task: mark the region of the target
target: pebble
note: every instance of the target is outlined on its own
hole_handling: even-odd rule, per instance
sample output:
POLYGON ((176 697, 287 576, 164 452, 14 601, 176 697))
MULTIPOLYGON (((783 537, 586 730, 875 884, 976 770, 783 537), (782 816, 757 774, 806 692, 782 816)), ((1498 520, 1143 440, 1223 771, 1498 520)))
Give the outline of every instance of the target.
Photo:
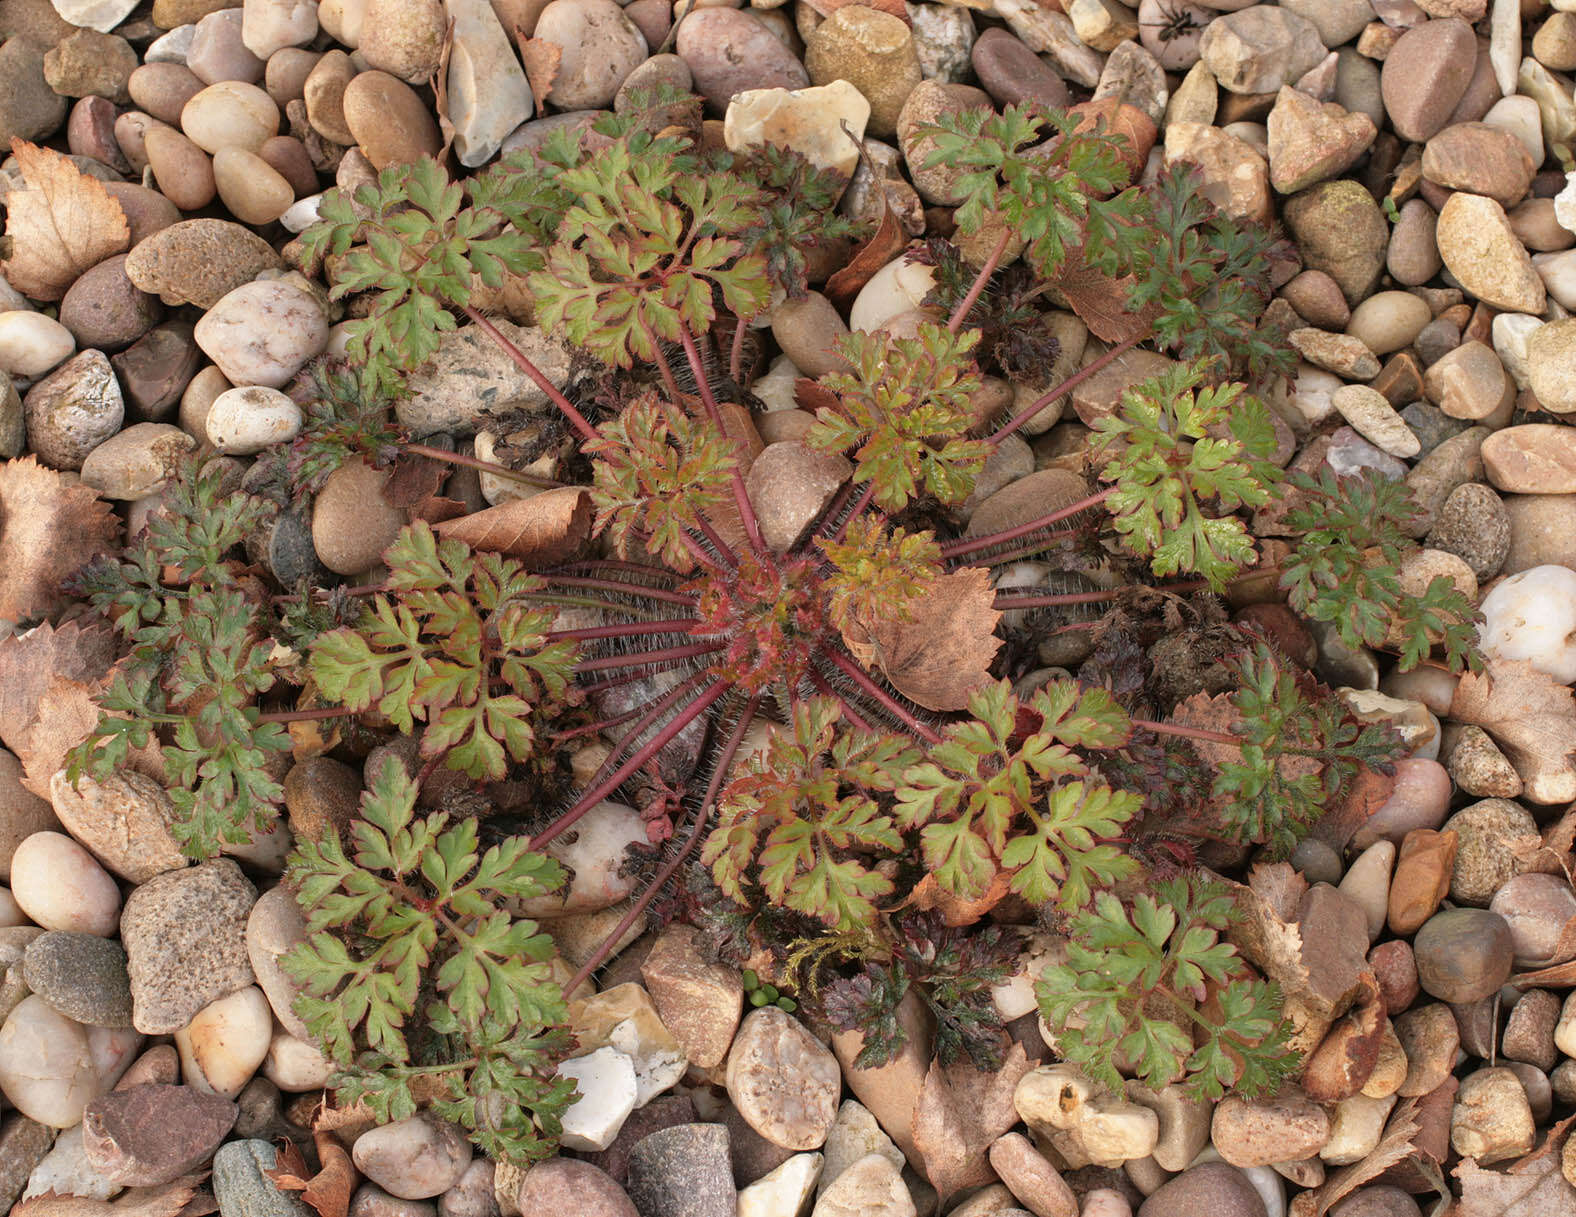
POLYGON ((227 146, 214 153, 212 167, 217 195, 233 216, 249 224, 264 225, 279 219, 295 200, 294 190, 289 181, 256 152, 236 146, 227 146))
POLYGON ((1433 318, 1426 302, 1411 293, 1399 291, 1380 291, 1360 302, 1351 312, 1349 320, 1344 323, 1346 333, 1359 339, 1376 355, 1387 355, 1411 345, 1421 331, 1433 318))
POLYGON ((1395 863, 1396 846, 1388 840, 1381 840, 1368 847, 1351 865, 1339 883, 1339 890, 1353 900, 1363 909, 1367 922, 1369 942, 1375 940, 1384 926, 1386 914, 1386 894, 1390 889, 1391 874, 1395 863))
POLYGON ((1382 271, 1389 239, 1389 227, 1372 196, 1355 180, 1343 179, 1320 183, 1288 199, 1281 217, 1297 242, 1305 267, 1325 270, 1341 288, 1349 304, 1355 305, 1371 293, 1382 271))
POLYGON ((1267 149, 1271 183, 1278 192, 1289 195, 1336 176, 1352 166, 1373 143, 1377 131, 1373 120, 1365 114, 1349 112, 1334 102, 1323 103, 1288 85, 1282 87, 1267 120, 1267 149))
POLYGON ((177 427, 158 423, 136 423, 98 446, 84 460, 81 473, 83 483, 92 487, 104 498, 121 501, 134 501, 158 492, 177 471, 197 446, 196 441, 177 427))
POLYGON ((221 1146, 215 1155, 212 1166, 212 1187, 222 1217, 313 1217, 315 1211, 299 1198, 299 1193, 280 1190, 265 1173, 278 1168, 277 1150, 270 1141, 253 1139, 231 1141, 221 1146))
POLYGON ((206 1093, 233 1098, 239 1094, 266 1058, 272 1034, 272 1013, 264 993, 253 985, 209 1003, 194 1015, 187 1026, 175 1032, 175 1042, 181 1058, 182 1073, 188 1084, 206 1093))
POLYGON ((900 1171, 906 1159, 866 1107, 852 1099, 846 1099, 840 1106, 822 1149, 823 1160, 816 1189, 818 1193, 824 1193, 838 1177, 857 1162, 873 1154, 887 1158, 900 1171))
POLYGON ((226 390, 214 399, 204 422, 204 435, 218 453, 235 456, 254 455, 276 444, 291 441, 300 431, 304 422, 301 409, 290 397, 276 388, 250 385, 226 390))
POLYGON ((1422 989, 1440 1000, 1457 1004, 1473 1002, 1496 991, 1510 975, 1513 958, 1513 943, 1508 925, 1503 918, 1482 908, 1455 908, 1437 913, 1420 929, 1412 942, 1422 989))
MULTIPOLYGON (((1008 1133, 991 1144, 989 1151, 990 1164, 1016 1198, 1033 1212, 1048 1217, 1077 1217, 1079 1203, 1071 1188, 1054 1166, 1021 1133, 1008 1133)), ((915 1210, 905 1188, 900 1199, 909 1201, 905 1207, 898 1204, 862 1209, 849 1206, 847 1217, 866 1211, 897 1217, 911 1217, 915 1210)), ((875 1156, 864 1161, 871 1163, 873 1170, 890 1172, 894 1186, 901 1188, 901 1181, 891 1163, 875 1156)), ((840 1186, 861 1166, 857 1163, 833 1188, 840 1186)))
POLYGON ((206 218, 173 223, 137 243, 127 256, 126 274, 140 290, 156 294, 168 305, 192 304, 203 310, 211 309, 230 291, 253 280, 262 271, 283 269, 285 263, 266 241, 241 225, 226 220, 206 218))
POLYGON ((89 933, 51 930, 38 936, 27 947, 23 961, 24 975, 28 988, 65 1016, 83 1025, 122 1028, 131 1026, 132 1007, 125 952, 115 940, 89 933))
POLYGON ((15 1006, 0 1029, 0 1091, 21 1114, 54 1128, 67 1128, 80 1123, 86 1104, 100 1093, 104 1085, 88 1039, 88 1029, 55 1010, 39 995, 27 995, 15 1006))
POLYGON ((346 462, 329 476, 315 500, 312 512, 312 540, 320 560, 331 570, 344 574, 357 574, 374 566, 405 524, 405 515, 382 495, 391 475, 357 459, 346 462))
POLYGON ((1532 158, 1513 134, 1479 122, 1464 122, 1448 126, 1427 141, 1421 162, 1422 175, 1430 182, 1451 189, 1490 197, 1506 209, 1523 199, 1531 183, 1535 168, 1532 158))
POLYGON ((1576 577, 1576 572, 1563 566, 1545 565, 1519 572, 1499 581, 1483 600, 1480 609, 1484 619, 1478 627, 1480 644, 1486 655, 1505 660, 1523 660, 1565 685, 1576 681, 1576 577))
POLYGON ((1336 409, 1354 429, 1385 452, 1398 457, 1416 456, 1421 450, 1421 442, 1380 393, 1364 385, 1345 385, 1333 394, 1332 401, 1336 409))
POLYGON ((603 1046, 613 1046, 631 1058, 636 1074, 636 1105, 641 1108, 681 1079, 688 1063, 678 1043, 663 1024, 648 994, 636 983, 618 984, 592 997, 570 1003, 570 1027, 581 1050, 590 1051, 603 1046))
POLYGON ((16 376, 29 378, 41 376, 57 366, 76 351, 76 342, 70 330, 55 319, 30 310, 15 310, 0 313, 0 371, 16 376))
POLYGON ((446 14, 440 0, 366 0, 358 48, 367 65, 412 85, 424 83, 440 65, 446 33, 446 14))
POLYGON ((124 400, 106 354, 91 348, 73 356, 31 387, 23 400, 28 442, 40 462, 58 469, 77 470, 93 449, 119 431, 124 420, 124 400))
MULTIPOLYGON (((108 1180, 87 1161, 83 1147, 83 1130, 80 1124, 59 1133, 24 1117, 16 1117, 17 1124, 46 1134, 27 1147, 16 1146, 16 1154, 7 1151, 9 1147, 0 1144, 0 1160, 8 1165, 23 1166, 30 1150, 46 1150, 26 1178, 26 1187, 21 1194, 21 1199, 29 1199, 52 1191, 101 1201, 110 1199, 122 1190, 120 1185, 108 1180)), ((14 1139, 21 1128, 13 1129, 9 1127, 0 1131, 0 1143, 5 1143, 8 1131, 14 1139)), ((6 1198, 5 1188, 0 1188, 0 1201, 6 1198)), ((10 1172, 0 1167, 0 1176, 10 1172)))
POLYGON ((737 1193, 730 1164, 728 1132, 721 1124, 693 1123, 674 1126, 652 1133, 638 1143, 630 1153, 627 1190, 631 1201, 642 1217, 737 1217, 737 1193))
POLYGON ((988 28, 980 33, 972 47, 970 58, 980 86, 1001 106, 1036 102, 1047 107, 1064 108, 1069 104, 1070 94, 1063 79, 1019 39, 999 28, 988 28))
POLYGON ((1569 884, 1560 877, 1539 873, 1526 873, 1511 877, 1496 890, 1490 902, 1490 911, 1504 917, 1511 930, 1518 967, 1541 968, 1576 957, 1576 946, 1571 945, 1567 932, 1576 916, 1576 897, 1569 884))
POLYGON ((818 1149, 825 1141, 837 1113, 841 1076, 835 1057, 793 1017, 770 1005, 753 1011, 743 1020, 727 1058, 726 1083, 730 1099, 748 1124, 770 1142, 795 1151, 818 1149))
MULTIPOLYGON (((794 151, 817 165, 851 179, 859 164, 858 146, 848 138, 863 139, 870 117, 871 103, 847 80, 835 80, 827 84, 799 90, 779 89, 751 90, 735 95, 728 105, 724 121, 724 139, 729 150, 738 152, 768 144, 794 151)), ((789 298, 772 311, 774 334, 784 311, 803 304, 803 299, 789 298)), ((809 375, 816 376, 834 368, 815 371, 797 359, 793 362, 809 375)), ((825 303, 825 297, 812 291, 807 298, 825 303)))
POLYGON ((386 71, 362 71, 345 88, 343 99, 344 119, 366 159, 374 169, 381 170, 392 165, 413 163, 425 156, 434 156, 441 150, 441 136, 437 125, 420 96, 405 83, 386 71))
POLYGON ((203 1093, 189 1086, 152 1084, 120 1089, 93 1100, 85 1109, 81 1132, 85 1160, 92 1168, 117 1185, 129 1187, 153 1187, 168 1183, 206 1164, 235 1123, 239 1108, 226 1098, 203 1093))
POLYGON ((1248 1167, 1302 1159, 1318 1153, 1329 1137, 1329 1117, 1322 1106, 1291 1090, 1273 1099, 1250 1100, 1236 1095, 1227 1096, 1215 1108, 1211 1122, 1211 1140, 1223 1159, 1235 1166, 1248 1167))
POLYGON ((840 7, 807 38, 803 63, 814 85, 827 85, 837 80, 848 80, 870 103, 869 130, 880 138, 896 135, 897 120, 907 99, 924 78, 912 30, 901 18, 860 5, 840 7))
POLYGON ((1550 990, 1532 989, 1522 994, 1511 1009, 1502 1040, 1502 1049, 1506 1057, 1515 1062, 1531 1064, 1537 1069, 1545 1071, 1552 1069, 1560 1058, 1553 1034, 1562 1008, 1561 998, 1550 990))
POLYGON ((1455 554, 1464 560, 1481 583, 1499 572, 1510 552, 1512 532, 1510 517, 1504 502, 1492 489, 1480 483, 1467 483, 1453 490, 1446 500, 1426 540, 1427 547, 1455 554))
POLYGON ((0 49, 0 135, 31 140, 41 139, 57 129, 67 116, 67 100, 52 89, 45 76, 44 61, 46 49, 25 38, 9 38, 0 49))
POLYGON ((694 9, 679 26, 675 50, 691 70, 695 88, 716 110, 723 111, 734 94, 752 89, 771 88, 800 89, 812 84, 807 69, 762 20, 748 12, 724 7, 694 9))
POLYGON ((50 800, 61 825, 115 875, 137 884, 165 871, 183 868, 188 862, 169 829, 175 811, 162 785, 143 774, 123 769, 100 782, 85 774, 72 783, 64 772, 56 774, 51 783, 50 800))
POLYGON ((478 167, 496 155, 507 135, 533 114, 534 101, 526 75, 514 52, 511 33, 503 27, 492 5, 482 0, 448 0, 446 11, 453 24, 452 44, 446 80, 450 120, 455 126, 455 151, 462 165, 478 167))
POLYGON ((621 1187, 603 1171, 590 1163, 566 1158, 553 1158, 536 1164, 525 1175, 518 1188, 517 1197, 518 1211, 523 1214, 575 1212, 585 1217, 641 1217, 621 1187))
POLYGON ((380 1188, 401 1199, 418 1200, 438 1196, 456 1184, 472 1161, 472 1146, 457 1126, 425 1113, 374 1128, 358 1136, 352 1148, 352 1159, 357 1169, 380 1188))
POLYGON ((260 280, 232 289, 197 322, 194 332, 195 341, 233 384, 244 386, 260 385, 277 389, 288 383, 300 368, 326 348, 328 341, 328 319, 316 296, 284 280, 260 280))
POLYGON ((546 99, 564 111, 608 108, 627 76, 649 56, 645 38, 614 0, 551 0, 542 11, 535 29, 534 38, 561 48, 562 58, 546 99))
POLYGON ((1529 1153, 1534 1143, 1534 1121, 1525 1089, 1512 1069, 1502 1068, 1480 1068, 1463 1078, 1451 1115, 1450 1132, 1451 1146, 1457 1153, 1471 1157, 1483 1166, 1529 1153))
POLYGON ((1534 423, 1507 427, 1486 438, 1482 446, 1482 462, 1489 481, 1498 490, 1515 494, 1558 495, 1576 492, 1576 431, 1563 426, 1534 423))
POLYGON ((304 0, 246 0, 243 4, 242 40, 247 49, 264 62, 286 48, 302 47, 312 42, 318 31, 317 6, 304 0))
POLYGON ((585 1151, 601 1151, 609 1147, 636 1104, 637 1089, 634 1063, 628 1055, 612 1047, 602 1047, 588 1054, 560 1062, 555 1074, 574 1080, 579 1097, 564 1111, 562 1118, 562 1143, 566 1148, 585 1151))
POLYGON ((801 441, 783 441, 767 446, 752 463, 745 477, 746 490, 758 518, 762 539, 773 552, 783 553, 795 544, 827 508, 852 473, 852 465, 838 453, 821 453, 801 441))
POLYGON ((1313 22, 1287 9, 1258 4, 1213 20, 1205 30, 1199 44, 1200 56, 1222 87, 1236 94, 1274 93, 1284 85, 1293 84, 1325 58, 1327 51, 1313 22))
POLYGON ((693 928, 674 924, 660 935, 641 966, 641 976, 662 1022, 682 1048, 691 1065, 704 1069, 714 1068, 725 1060, 743 1009, 743 985, 737 970, 706 960, 693 928))
POLYGON ((1471 26, 1458 18, 1425 22, 1402 33, 1385 57, 1380 79, 1386 112, 1397 134, 1408 141, 1425 142, 1443 128, 1466 92, 1476 67, 1477 45, 1471 26))
POLYGON ((1474 421, 1486 419, 1504 407, 1514 394, 1514 388, 1499 359, 1491 347, 1476 341, 1468 341, 1456 346, 1433 362, 1425 374, 1424 383, 1426 395, 1449 417, 1474 421))
POLYGON ((1428 829, 1416 829, 1407 834, 1401 845, 1400 856, 1388 894, 1387 921, 1392 932, 1399 935, 1410 935, 1423 925, 1438 909, 1449 889, 1459 842, 1458 834, 1449 830, 1438 832, 1428 829))
POLYGON ((822 1170, 822 1155, 813 1153, 794 1155, 781 1165, 738 1191, 738 1217, 796 1217, 807 1209, 822 1170))
MULTIPOLYGON (((406 380, 407 393, 396 405, 397 420, 419 438, 444 430, 456 435, 472 435, 483 412, 542 411, 547 405, 546 395, 476 325, 464 325, 442 335, 434 358, 406 380)), ((566 344, 536 328, 497 321, 497 328, 519 347, 553 385, 561 390, 568 384, 572 357, 566 344)), ((714 10, 698 10, 697 16, 714 10)))
POLYGON ((1544 408, 1554 413, 1568 413, 1576 410, 1576 318, 1566 318, 1529 328, 1530 332, 1525 340, 1525 359, 1526 381, 1544 408))
POLYGON ((168 1034, 184 1028, 199 1011, 213 1001, 254 983, 245 950, 243 929, 257 892, 232 860, 221 859, 157 875, 135 889, 127 899, 120 926, 132 987, 134 1027, 145 1034, 168 1034))
POLYGON ((334 1064, 311 1042, 299 1038, 277 1029, 270 1040, 262 1071, 262 1076, 286 1093, 302 1093, 322 1089, 335 1070, 334 1064))
POLYGON ((216 190, 210 158, 194 142, 178 131, 161 126, 152 126, 144 134, 145 159, 159 190, 182 210, 190 211, 206 207, 215 196, 216 190))
POLYGON ((1528 252, 1515 235, 1501 205, 1490 198, 1458 192, 1447 199, 1437 218, 1436 239, 1444 264, 1467 291, 1493 307, 1512 312, 1541 314, 1546 304, 1546 291, 1528 252))
POLYGON ((120 893, 114 881, 82 846, 64 834, 46 831, 33 834, 20 843, 12 857, 10 883, 12 896, 31 921, 49 930, 68 931, 107 937, 115 934, 120 912, 120 893))
POLYGON ((1209 1161, 1189 1168, 1164 1183, 1147 1197, 1137 1211, 1137 1217, 1197 1217, 1201 1214, 1209 1214, 1213 1217, 1268 1217, 1266 1206, 1258 1191, 1244 1172, 1222 1161, 1209 1161))

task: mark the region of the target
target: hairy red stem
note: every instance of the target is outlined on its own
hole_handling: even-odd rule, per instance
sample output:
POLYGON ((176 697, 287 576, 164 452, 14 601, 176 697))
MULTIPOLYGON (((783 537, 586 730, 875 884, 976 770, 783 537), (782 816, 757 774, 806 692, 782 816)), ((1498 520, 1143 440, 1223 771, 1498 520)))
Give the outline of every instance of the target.
POLYGON ((843 712, 856 728, 875 734, 875 728, 867 721, 850 700, 829 685, 817 670, 810 669, 809 676, 817 691, 825 696, 836 700, 840 705, 843 712))
POLYGON ((632 906, 614 929, 565 986, 564 993, 570 994, 593 973, 615 948, 662 888, 693 851, 709 818, 709 811, 722 782, 734 759, 759 706, 759 695, 755 695, 747 705, 743 714, 731 732, 717 763, 706 791, 694 814, 693 823, 682 846, 664 865, 641 896, 632 906))
POLYGON ((1135 347, 1144 335, 1140 335, 1123 341, 1043 395, 989 438, 989 443, 998 443, 1007 436, 1014 433, 1051 404, 1082 383, 1102 370, 1122 354, 1135 347))
MULTIPOLYGON (((745 446, 742 440, 736 444, 739 457, 731 471, 731 481, 736 505, 748 539, 755 552, 763 558, 769 558, 753 507, 749 500, 744 481, 745 446)), ((694 339, 687 326, 680 325, 680 335, 687 359, 696 378, 698 390, 703 404, 712 421, 724 435, 728 433, 720 408, 711 389, 704 365, 694 339)))
POLYGON ((941 738, 936 732, 917 718, 905 707, 879 686, 853 661, 832 650, 822 652, 828 660, 855 683, 864 692, 873 698, 923 740, 932 744, 939 743, 941 738))
MULTIPOLYGON (((695 701, 685 708, 655 736, 637 750, 631 758, 579 799, 576 804, 530 841, 529 849, 536 851, 566 830, 598 803, 617 788, 692 722, 703 714, 728 691, 728 684, 717 680, 695 701)), ((628 734, 625 739, 638 737, 640 729, 628 734)))
POLYGON ((873 479, 866 487, 860 497, 844 517, 829 539, 834 543, 842 543, 848 529, 854 519, 862 515, 868 508, 876 495, 876 486, 873 479))
POLYGON ((552 573, 542 577, 551 584, 573 587, 582 587, 631 595, 679 605, 693 609, 696 605, 694 598, 675 592, 612 580, 552 573))
POLYGON ((549 640, 563 640, 586 641, 609 638, 668 633, 686 633, 689 627, 702 623, 699 619, 686 617, 655 621, 550 631, 544 637, 549 640))
POLYGON ((1115 598, 1128 589, 1125 585, 1117 588, 1078 593, 1036 595, 1032 594, 1020 594, 1010 591, 997 591, 993 606, 999 609, 1024 609, 1095 603, 1115 598))
POLYGON ((947 324, 948 331, 956 335, 967 315, 979 298, 987 282, 996 269, 1013 233, 1013 228, 1004 225, 1002 233, 979 272, 965 297, 955 309, 947 324))
POLYGON ((360 712, 344 708, 324 708, 317 708, 261 713, 256 720, 259 724, 266 723, 284 723, 318 721, 342 717, 351 717, 360 712))
POLYGON ((1221 732, 1141 719, 1134 719, 1131 724, 1136 728, 1146 729, 1157 734, 1196 739, 1208 742, 1215 742, 1240 747, 1243 741, 1240 737, 1221 732))
POLYGON ((585 439, 596 440, 601 438, 600 433, 568 399, 514 343, 474 307, 467 305, 464 310, 467 316, 487 334, 554 404, 585 439))
POLYGON ((422 444, 407 443, 402 446, 402 450, 410 454, 434 460, 465 466, 546 489, 565 487, 566 483, 542 476, 514 470, 500 464, 461 454, 448 452, 441 449, 422 444))
POLYGON ((1099 505, 1114 493, 1115 487, 1111 487, 1064 507, 1010 529, 980 537, 955 541, 942 545, 941 551, 944 558, 955 558, 1016 540, 1083 511, 1099 505))
POLYGON ((671 660, 687 659, 709 654, 724 649, 725 643, 693 643, 674 647, 647 651, 632 655, 604 657, 583 662, 577 665, 577 672, 582 672, 637 667, 643 668, 655 663, 671 660))

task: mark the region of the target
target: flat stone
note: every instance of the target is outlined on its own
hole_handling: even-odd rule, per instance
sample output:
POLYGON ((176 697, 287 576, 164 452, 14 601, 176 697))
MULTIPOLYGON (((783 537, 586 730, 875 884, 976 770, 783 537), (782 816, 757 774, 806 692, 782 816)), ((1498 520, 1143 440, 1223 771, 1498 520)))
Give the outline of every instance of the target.
POLYGON ((1506 493, 1543 495, 1576 493, 1576 429, 1550 424, 1535 424, 1511 426, 1495 432, 1482 442, 1482 460, 1487 479, 1497 489, 1506 493))
POLYGON ((30 943, 24 956, 24 976, 30 989, 61 1013, 86 1026, 131 1027, 132 1005, 125 953, 118 942, 91 934, 50 930, 30 943))
POLYGON ((1468 292, 1496 308, 1512 312, 1541 314, 1546 304, 1546 290, 1528 252, 1515 235, 1502 207, 1491 198, 1458 192, 1447 199, 1438 217, 1435 238, 1446 267, 1468 292))
POLYGON ((835 1058, 799 1021, 775 1007, 768 1006, 753 1011, 743 1022, 728 1055, 726 1076, 729 1096, 748 1123, 771 1142, 796 1151, 817 1149, 823 1144, 836 1116, 842 1078, 835 1058))
POLYGON ((86 1159, 107 1178, 126 1187, 150 1187, 167 1183, 206 1163, 235 1123, 239 1108, 227 1098, 201 1092, 187 1085, 141 1085, 110 1093, 90 1102, 83 1116, 83 1140, 86 1159))
POLYGON ((653 1133, 636 1145, 630 1156, 628 1191, 630 1200, 643 1217, 737 1217, 738 1196, 730 1167, 727 1130, 721 1125, 697 1123, 676 1126, 653 1133))

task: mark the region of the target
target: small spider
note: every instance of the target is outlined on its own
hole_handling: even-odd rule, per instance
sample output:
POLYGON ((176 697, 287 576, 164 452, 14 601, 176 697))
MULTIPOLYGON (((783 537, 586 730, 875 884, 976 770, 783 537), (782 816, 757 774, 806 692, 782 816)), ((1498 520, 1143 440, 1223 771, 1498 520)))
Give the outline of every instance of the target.
POLYGON ((1185 3, 1169 8, 1163 4, 1158 8, 1163 21, 1141 23, 1144 28, 1159 29, 1158 38, 1163 43, 1169 43, 1174 40, 1185 36, 1203 27, 1185 3))

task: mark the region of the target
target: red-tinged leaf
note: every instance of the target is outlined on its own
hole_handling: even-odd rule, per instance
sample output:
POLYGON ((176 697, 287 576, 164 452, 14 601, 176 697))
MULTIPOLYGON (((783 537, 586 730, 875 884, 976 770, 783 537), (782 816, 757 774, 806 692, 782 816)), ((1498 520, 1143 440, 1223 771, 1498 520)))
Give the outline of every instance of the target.
POLYGON ((829 277, 825 285, 825 294, 838 310, 845 313, 859 292, 881 268, 893 260, 907 245, 910 238, 883 191, 883 215, 876 231, 856 252, 848 264, 829 277))
POLYGON ((323 1217, 347 1217, 353 1191, 360 1177, 349 1155, 332 1132, 319 1131, 314 1134, 314 1144, 321 1167, 316 1173, 312 1172, 300 1150, 293 1142, 287 1140, 279 1151, 275 1168, 264 1172, 280 1191, 301 1192, 301 1199, 323 1217))
POLYGON ((528 566, 550 566, 570 558, 588 540, 594 513, 589 495, 580 488, 562 487, 523 499, 510 500, 477 513, 439 523, 434 529, 440 537, 459 539, 474 549, 515 556, 528 566))

